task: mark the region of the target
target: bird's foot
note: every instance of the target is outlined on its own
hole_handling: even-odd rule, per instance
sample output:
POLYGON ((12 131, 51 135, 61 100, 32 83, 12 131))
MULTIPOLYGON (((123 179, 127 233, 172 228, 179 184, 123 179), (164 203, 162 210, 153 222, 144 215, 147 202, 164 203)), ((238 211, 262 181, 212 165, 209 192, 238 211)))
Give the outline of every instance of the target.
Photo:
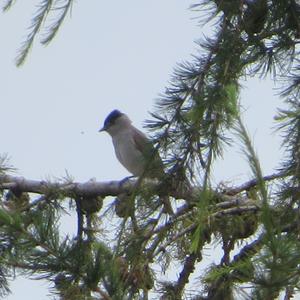
POLYGON ((131 181, 129 180, 136 177, 134 176, 128 176, 124 178, 120 181, 120 185, 122 185, 128 181, 131 181))
POLYGON ((136 178, 135 176, 128 176, 119 181, 119 187, 126 186, 128 184, 130 184, 131 179, 136 178))

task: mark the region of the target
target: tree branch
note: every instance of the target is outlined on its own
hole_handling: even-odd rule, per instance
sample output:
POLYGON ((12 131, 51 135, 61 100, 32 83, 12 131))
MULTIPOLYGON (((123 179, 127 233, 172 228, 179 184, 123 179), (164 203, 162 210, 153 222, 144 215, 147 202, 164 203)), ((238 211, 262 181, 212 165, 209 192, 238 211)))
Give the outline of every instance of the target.
POLYGON ((131 180, 123 181, 118 181, 98 182, 91 180, 87 182, 83 183, 75 182, 53 182, 41 180, 30 180, 23 177, 19 177, 7 175, 0 175, 0 190, 16 189, 21 192, 26 192, 40 194, 47 194, 52 192, 61 193, 67 196, 73 197, 74 195, 81 196, 116 196, 122 193, 130 192, 134 187, 135 181, 131 180))
POLYGON ((186 257, 182 271, 181 271, 177 282, 174 288, 176 292, 177 299, 181 299, 182 294, 186 285, 187 283, 188 285, 190 275, 194 272, 195 268, 195 265, 198 257, 195 253, 191 253, 190 255, 186 257))
MULTIPOLYGON (((171 189, 163 189, 159 188, 161 184, 158 180, 152 179, 144 179, 142 185, 137 185, 138 180, 134 179, 129 179, 118 181, 113 181, 101 182, 93 180, 90 180, 84 183, 76 182, 54 182, 42 180, 33 180, 22 177, 7 175, 0 175, 0 190, 5 190, 16 189, 20 192, 24 192, 42 194, 60 193, 67 197, 74 197, 74 195, 83 197, 94 196, 100 196, 104 197, 109 196, 116 196, 125 193, 129 194, 137 188, 141 188, 145 187, 160 195, 164 193, 177 199, 183 199, 190 203, 197 201, 199 201, 199 195, 203 188, 199 186, 181 188, 171 187, 171 189)), ((217 206, 223 206, 222 208, 244 204, 248 199, 234 196, 243 191, 255 186, 258 182, 254 179, 238 187, 226 190, 222 193, 216 193, 216 197, 224 204, 218 203, 217 206)), ((279 178, 283 176, 283 173, 279 173, 263 177, 267 181, 279 178)))
MULTIPOLYGON (((251 180, 246 182, 241 185, 240 186, 228 189, 225 193, 228 195, 236 195, 243 191, 246 191, 254 187, 258 184, 258 180, 255 178, 251 180)), ((262 179, 265 181, 271 181, 277 179, 282 178, 287 176, 286 172, 278 172, 280 173, 275 173, 270 175, 264 176, 262 179)))

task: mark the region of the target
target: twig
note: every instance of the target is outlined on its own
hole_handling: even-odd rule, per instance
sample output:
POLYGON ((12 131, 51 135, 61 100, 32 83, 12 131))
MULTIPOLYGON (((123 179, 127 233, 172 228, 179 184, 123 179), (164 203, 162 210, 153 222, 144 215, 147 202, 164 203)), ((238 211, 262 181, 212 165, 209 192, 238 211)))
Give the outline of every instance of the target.
POLYGON ((219 218, 225 215, 237 215, 248 212, 255 212, 259 210, 259 207, 255 205, 244 205, 246 206, 239 207, 235 207, 222 210, 212 214, 211 217, 218 218, 219 218))
MULTIPOLYGON (((256 178, 253 179, 243 184, 238 187, 231 188, 227 190, 226 190, 225 194, 231 196, 236 195, 243 191, 246 191, 254 187, 258 184, 258 182, 256 178)), ((280 173, 277 173, 265 176, 262 179, 265 181, 273 181, 271 180, 282 178, 287 176, 286 173, 282 172, 278 172, 280 173)))

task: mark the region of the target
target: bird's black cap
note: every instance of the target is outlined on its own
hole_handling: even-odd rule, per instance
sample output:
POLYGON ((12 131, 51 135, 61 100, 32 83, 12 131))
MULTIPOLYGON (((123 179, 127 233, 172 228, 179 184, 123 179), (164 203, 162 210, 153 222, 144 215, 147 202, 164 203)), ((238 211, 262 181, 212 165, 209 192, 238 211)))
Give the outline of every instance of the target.
POLYGON ((116 119, 117 119, 124 114, 119 111, 119 110, 116 109, 112 111, 106 118, 104 122, 104 124, 103 128, 98 131, 105 131, 110 125, 114 123, 116 119))

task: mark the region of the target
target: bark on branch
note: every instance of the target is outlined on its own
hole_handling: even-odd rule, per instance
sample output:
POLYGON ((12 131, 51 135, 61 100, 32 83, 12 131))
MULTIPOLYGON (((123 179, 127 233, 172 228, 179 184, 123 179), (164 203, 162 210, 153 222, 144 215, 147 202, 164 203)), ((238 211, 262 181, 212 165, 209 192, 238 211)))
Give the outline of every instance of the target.
POLYGON ((93 180, 84 183, 74 182, 53 182, 41 180, 33 180, 27 179, 23 177, 19 177, 8 175, 0 175, 0 190, 5 190, 16 189, 20 192, 26 192, 40 194, 47 194, 55 191, 71 197, 75 195, 80 196, 115 196, 125 192, 130 192, 134 187, 135 182, 131 180, 125 181, 119 181, 97 182, 93 180))
MULTIPOLYGON (((200 186, 179 188, 175 187, 170 187, 162 189, 160 186, 161 184, 158 180, 148 179, 144 179, 142 185, 138 185, 140 184, 137 179, 127 179, 119 181, 110 181, 102 182, 91 180, 83 183, 77 182, 54 182, 42 180, 33 180, 22 177, 7 175, 0 175, 0 190, 7 190, 14 189, 20 192, 26 192, 40 194, 51 194, 51 192, 61 193, 67 197, 82 196, 82 197, 97 196, 116 196, 125 193, 131 193, 136 189, 145 187, 160 195, 164 193, 177 199, 184 199, 188 202, 191 203, 195 201, 199 201, 199 195, 203 189, 200 186)), ((239 187, 230 189, 230 191, 224 191, 224 193, 216 193, 216 198, 217 196, 224 206, 235 206, 245 202, 246 199, 236 196, 240 192, 256 184, 254 179, 239 187)), ((273 174, 264 178, 267 180, 275 179, 282 176, 282 174, 273 174)))
MULTIPOLYGON (((9 190, 16 191, 19 193, 31 193, 40 194, 44 197, 54 197, 57 195, 76 199, 79 197, 83 199, 88 199, 99 196, 103 198, 107 196, 117 196, 123 194, 139 193, 139 191, 145 190, 160 196, 170 196, 176 199, 183 199, 187 202, 178 209, 176 215, 177 217, 186 211, 197 205, 201 199, 202 186, 187 186, 172 184, 166 186, 162 183, 155 179, 145 179, 141 182, 137 179, 130 178, 119 181, 110 181, 102 182, 91 180, 83 183, 67 181, 63 182, 59 181, 54 182, 42 180, 32 180, 21 177, 4 174, 0 176, 0 191, 9 190)), ((230 189, 235 193, 228 193, 228 190, 221 192, 214 191, 212 194, 214 199, 213 202, 216 208, 221 210, 215 213, 215 217, 219 217, 223 214, 236 214, 247 211, 257 211, 257 201, 237 193, 242 191, 246 188, 255 184, 255 180, 252 180, 240 187, 230 189)), ((278 179, 282 174, 275 174, 265 177, 265 180, 278 179)), ((35 205, 35 201, 31 201, 30 206, 35 205)))

